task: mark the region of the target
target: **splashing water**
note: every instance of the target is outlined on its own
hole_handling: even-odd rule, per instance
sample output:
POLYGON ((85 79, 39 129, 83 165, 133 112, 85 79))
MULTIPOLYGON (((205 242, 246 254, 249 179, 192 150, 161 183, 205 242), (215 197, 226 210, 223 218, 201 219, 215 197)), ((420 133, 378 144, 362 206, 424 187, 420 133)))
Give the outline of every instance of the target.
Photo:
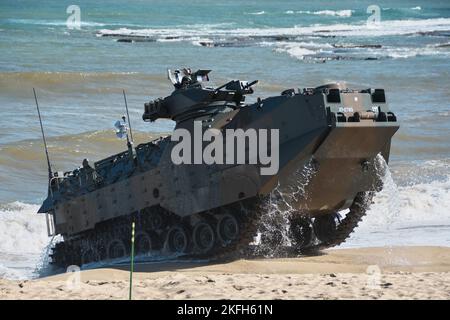
POLYGON ((0 277, 19 279, 37 277, 36 266, 42 263, 41 256, 43 248, 48 245, 49 240, 46 229, 45 218, 43 215, 37 215, 38 206, 16 202, 0 206, 0 232, 1 236, 0 247, 0 277))
POLYGON ((56 243, 63 241, 63 240, 62 236, 58 235, 54 235, 56 236, 51 237, 47 245, 42 250, 38 259, 35 267, 33 273, 34 274, 40 277, 47 276, 48 276, 55 273, 55 267, 51 265, 51 260, 50 253, 52 252, 52 248, 54 247, 56 243))
POLYGON ((379 214, 383 216, 388 228, 392 225, 392 222, 396 220, 400 212, 399 208, 400 204, 398 196, 399 191, 397 185, 394 181, 389 167, 384 158, 380 153, 375 159, 375 163, 377 171, 378 177, 382 180, 383 184, 383 188, 380 192, 376 194, 376 201, 388 204, 386 206, 379 208, 381 209, 379 214))
MULTIPOLYGON (((264 207, 265 211, 260 220, 260 226, 256 242, 257 246, 256 253, 269 257, 280 256, 285 252, 284 248, 292 244, 290 232, 290 216, 293 214, 298 214, 298 209, 293 208, 291 203, 308 199, 309 195, 306 190, 306 187, 313 177, 316 171, 314 159, 311 159, 305 167, 298 170, 295 176, 298 177, 295 184, 291 185, 284 193, 279 186, 271 193, 264 207)), ((382 190, 376 194, 373 204, 377 212, 377 216, 383 220, 377 225, 385 227, 387 231, 392 228, 393 222, 397 220, 399 216, 401 203, 398 197, 399 190, 397 185, 394 181, 390 170, 383 156, 379 154, 374 158, 374 163, 377 175, 383 186, 382 190)), ((338 213, 343 217, 347 214, 348 210, 344 210, 338 213)), ((313 241, 317 244, 317 238, 313 241)))
MULTIPOLYGON (((385 173, 383 177, 383 190, 375 195, 373 202, 365 217, 352 235, 341 247, 350 247, 412 245, 450 245, 450 194, 450 177, 448 173, 442 177, 428 181, 421 181, 417 170, 429 169, 429 162, 422 168, 412 169, 408 176, 413 175, 414 179, 410 177, 408 183, 404 185, 397 185, 393 179, 391 171, 382 157, 377 159, 385 169, 385 173)), ((434 169, 442 163, 433 164, 434 169)))
POLYGON ((299 168, 295 173, 296 183, 291 184, 287 190, 282 190, 279 185, 272 191, 263 207, 264 212, 259 221, 260 225, 258 231, 255 243, 257 245, 255 253, 261 255, 268 257, 278 256, 284 253, 284 248, 291 245, 290 230, 290 217, 293 213, 298 214, 298 209, 292 207, 291 203, 297 202, 301 199, 307 199, 309 195, 305 189, 316 172, 315 161, 312 157, 303 168, 299 168))

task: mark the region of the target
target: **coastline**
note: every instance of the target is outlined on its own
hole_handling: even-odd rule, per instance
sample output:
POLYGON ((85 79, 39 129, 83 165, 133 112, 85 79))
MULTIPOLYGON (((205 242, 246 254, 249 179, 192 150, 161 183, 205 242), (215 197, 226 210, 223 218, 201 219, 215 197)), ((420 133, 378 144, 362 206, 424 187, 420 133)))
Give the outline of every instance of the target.
MULTIPOLYGON (((138 299, 450 299, 450 247, 415 246, 407 247, 387 247, 325 250, 320 255, 296 258, 244 259, 226 262, 193 262, 185 261, 137 264, 134 275, 133 298, 138 299)), ((129 277, 128 266, 115 267, 86 270, 77 273, 61 274, 34 280, 0 280, 0 299, 128 299, 129 277)))

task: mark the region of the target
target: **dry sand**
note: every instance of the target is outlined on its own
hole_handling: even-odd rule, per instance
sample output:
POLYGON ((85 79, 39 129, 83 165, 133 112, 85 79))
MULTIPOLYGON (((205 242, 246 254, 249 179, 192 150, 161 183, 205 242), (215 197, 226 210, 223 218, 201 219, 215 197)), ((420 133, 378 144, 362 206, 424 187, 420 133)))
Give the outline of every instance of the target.
MULTIPOLYGON (((134 276, 133 297, 137 299, 450 299, 450 247, 394 247, 392 248, 369 248, 328 250, 317 256, 296 258, 237 260, 230 262, 210 263, 206 264, 187 262, 158 263, 137 265, 134 276)), ((30 281, 18 281, 0 280, 0 299, 128 299, 129 273, 126 267, 88 270, 79 273, 63 274, 30 281)))

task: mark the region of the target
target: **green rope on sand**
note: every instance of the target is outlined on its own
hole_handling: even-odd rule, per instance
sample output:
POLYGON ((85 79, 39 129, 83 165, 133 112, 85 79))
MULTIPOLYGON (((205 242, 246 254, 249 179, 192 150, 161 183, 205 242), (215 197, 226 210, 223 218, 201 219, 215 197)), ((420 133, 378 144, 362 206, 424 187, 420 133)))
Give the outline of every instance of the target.
POLYGON ((135 223, 133 220, 132 224, 131 243, 131 258, 130 275, 130 279, 129 296, 129 300, 132 300, 132 285, 134 266, 134 249, 135 231, 135 223))

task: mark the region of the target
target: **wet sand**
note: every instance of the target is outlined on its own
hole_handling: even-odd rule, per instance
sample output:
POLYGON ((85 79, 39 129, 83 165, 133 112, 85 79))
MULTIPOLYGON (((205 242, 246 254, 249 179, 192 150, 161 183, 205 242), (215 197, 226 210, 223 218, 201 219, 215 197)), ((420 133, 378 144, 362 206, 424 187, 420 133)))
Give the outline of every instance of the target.
MULTIPOLYGON (((204 263, 183 261, 142 264, 136 266, 134 276, 133 299, 450 299, 450 247, 393 247, 391 248, 368 248, 327 250, 316 256, 289 258, 237 260, 228 262, 216 262, 204 263)), ((0 280, 0 299, 128 299, 129 277, 128 266, 119 267, 88 270, 77 273, 64 274, 28 281, 0 280)))

